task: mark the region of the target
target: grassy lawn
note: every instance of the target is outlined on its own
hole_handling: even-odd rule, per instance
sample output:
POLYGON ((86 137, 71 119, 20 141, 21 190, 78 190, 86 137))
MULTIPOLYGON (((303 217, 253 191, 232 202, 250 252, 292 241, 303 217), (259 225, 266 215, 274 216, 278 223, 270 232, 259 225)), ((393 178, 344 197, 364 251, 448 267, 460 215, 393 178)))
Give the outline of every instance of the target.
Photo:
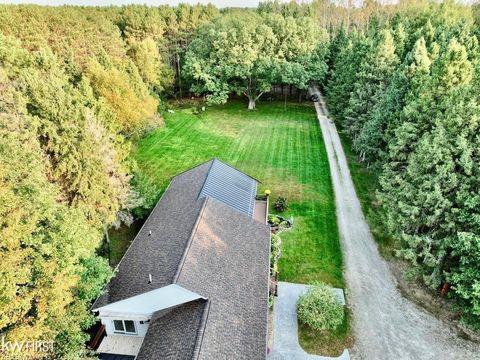
POLYGON ((109 229, 110 247, 110 264, 113 266, 117 265, 121 259, 128 248, 131 242, 135 237, 140 230, 144 220, 135 220, 129 227, 125 226, 122 226, 117 229, 113 228, 109 229))
POLYGON ((351 316, 348 310, 346 310, 345 319, 341 326, 339 326, 335 331, 320 331, 314 330, 308 326, 300 323, 298 324, 299 330, 299 342, 302 348, 307 352, 311 354, 318 354, 326 356, 337 357, 341 355, 345 348, 352 348, 354 342, 350 330, 350 326, 351 316))
POLYGON ((311 103, 302 104, 290 103, 285 111, 283 102, 273 102, 259 103, 256 112, 248 111, 244 103, 234 101, 222 106, 209 107, 205 113, 194 115, 191 109, 180 109, 165 115, 166 126, 152 133, 140 141, 134 154, 143 177, 159 185, 162 192, 174 175, 204 161, 217 157, 233 165, 261 181, 260 191, 271 189, 273 199, 280 195, 288 199, 290 207, 284 215, 294 217, 294 229, 282 234, 282 256, 279 264, 281 280, 303 283, 318 279, 337 287, 343 287, 341 251, 336 223, 333 194, 326 153, 315 114, 311 103))
MULTIPOLYGON (((280 280, 305 284, 318 279, 337 287, 344 287, 341 252, 336 222, 333 193, 326 153, 313 106, 309 103, 304 104, 290 103, 285 111, 283 102, 273 102, 259 103, 256 112, 247 111, 245 103, 234 101, 222 106, 209 107, 205 113, 194 115, 191 107, 175 109, 175 113, 165 113, 165 127, 154 131, 139 142, 134 153, 143 181, 158 185, 158 198, 175 174, 214 157, 220 158, 261 181, 260 192, 270 188, 272 201, 278 196, 287 197, 290 207, 282 216, 294 217, 294 228, 282 234, 282 256, 279 262, 280 280)), ((317 332, 300 325, 299 341, 307 352, 328 355, 339 355, 345 347, 351 346, 348 318, 336 332, 317 332)), ((119 239, 125 235, 120 230, 119 239)))

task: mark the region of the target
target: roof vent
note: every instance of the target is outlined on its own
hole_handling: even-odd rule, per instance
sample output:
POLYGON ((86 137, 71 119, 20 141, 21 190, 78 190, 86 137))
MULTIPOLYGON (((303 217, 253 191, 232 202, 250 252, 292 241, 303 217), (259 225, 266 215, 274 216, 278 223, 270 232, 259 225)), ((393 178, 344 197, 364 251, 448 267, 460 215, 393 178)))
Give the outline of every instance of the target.
POLYGON ((152 282, 152 276, 153 275, 149 274, 149 282, 147 283, 151 284, 152 282))
POLYGON ((148 235, 149 236, 153 235, 152 234, 152 231, 150 229, 148 235))

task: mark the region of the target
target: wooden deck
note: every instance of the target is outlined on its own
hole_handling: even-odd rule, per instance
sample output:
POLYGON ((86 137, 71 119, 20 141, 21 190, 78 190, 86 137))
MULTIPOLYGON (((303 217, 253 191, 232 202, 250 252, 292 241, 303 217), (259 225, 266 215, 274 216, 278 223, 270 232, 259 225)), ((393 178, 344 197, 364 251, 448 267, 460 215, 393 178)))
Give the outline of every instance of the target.
POLYGON ((101 343, 96 352, 103 353, 116 354, 136 356, 139 351, 145 337, 122 335, 109 335, 104 338, 101 343))
POLYGON ((268 219, 268 201, 266 200, 256 200, 255 202, 254 217, 255 220, 260 222, 266 224, 268 219))

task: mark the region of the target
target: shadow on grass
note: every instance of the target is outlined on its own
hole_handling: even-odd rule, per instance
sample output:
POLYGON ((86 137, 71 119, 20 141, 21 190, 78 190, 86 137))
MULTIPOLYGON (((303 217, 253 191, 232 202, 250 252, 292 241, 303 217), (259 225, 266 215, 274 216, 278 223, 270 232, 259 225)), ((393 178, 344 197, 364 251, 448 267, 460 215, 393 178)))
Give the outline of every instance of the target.
POLYGON ((144 219, 136 219, 129 227, 123 224, 117 229, 113 228, 109 229, 110 245, 110 265, 115 266, 118 264, 131 243, 141 228, 144 222, 144 219))

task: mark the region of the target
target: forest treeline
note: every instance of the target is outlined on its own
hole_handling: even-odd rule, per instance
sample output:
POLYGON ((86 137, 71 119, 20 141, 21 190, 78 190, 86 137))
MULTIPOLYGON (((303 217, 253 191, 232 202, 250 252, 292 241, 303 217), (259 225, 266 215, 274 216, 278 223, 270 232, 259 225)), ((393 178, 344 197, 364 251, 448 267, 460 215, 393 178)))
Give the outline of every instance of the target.
POLYGON ((476 330, 480 329, 480 96, 479 30, 470 7, 456 5, 447 3, 405 9, 387 20, 375 17, 364 29, 347 31, 341 26, 331 42, 332 66, 325 88, 331 115, 349 137, 360 159, 378 175, 377 197, 387 231, 397 241, 396 254, 411 262, 409 277, 420 279, 432 289, 450 289, 449 295, 456 299, 463 320, 476 330))
POLYGON ((84 344, 88 337, 84 332, 95 322, 88 309, 112 274, 107 260, 101 254, 104 229, 115 223, 131 221, 131 209, 144 206, 148 209, 131 180, 136 167, 130 156, 131 146, 143 132, 162 123, 158 111, 161 95, 180 91, 174 74, 181 71, 179 59, 196 28, 219 13, 213 6, 183 6, 149 8, 141 6, 100 8, 21 6, 0 6, 0 330, 6 341, 54 340, 54 356, 61 358, 80 358, 88 354, 84 344))
POLYGON ((142 179, 130 154, 137 139, 151 129, 161 125, 165 99, 195 94, 212 103, 222 103, 236 95, 248 97, 250 108, 275 86, 292 87, 305 92, 311 82, 318 82, 325 91, 333 118, 351 138, 360 158, 379 173, 378 195, 390 233, 399 240, 399 254, 414 263, 417 272, 432 288, 448 282, 468 324, 480 324, 480 278, 479 109, 478 25, 470 7, 407 0, 392 6, 366 0, 361 7, 318 0, 308 4, 262 2, 257 9, 217 9, 211 5, 96 7, 0 6, 0 333, 8 340, 55 340, 53 358, 88 358, 85 330, 95 322, 88 309, 112 273, 102 249, 105 229, 115 224, 131 222, 133 216, 145 216, 157 200, 147 179, 142 179))

